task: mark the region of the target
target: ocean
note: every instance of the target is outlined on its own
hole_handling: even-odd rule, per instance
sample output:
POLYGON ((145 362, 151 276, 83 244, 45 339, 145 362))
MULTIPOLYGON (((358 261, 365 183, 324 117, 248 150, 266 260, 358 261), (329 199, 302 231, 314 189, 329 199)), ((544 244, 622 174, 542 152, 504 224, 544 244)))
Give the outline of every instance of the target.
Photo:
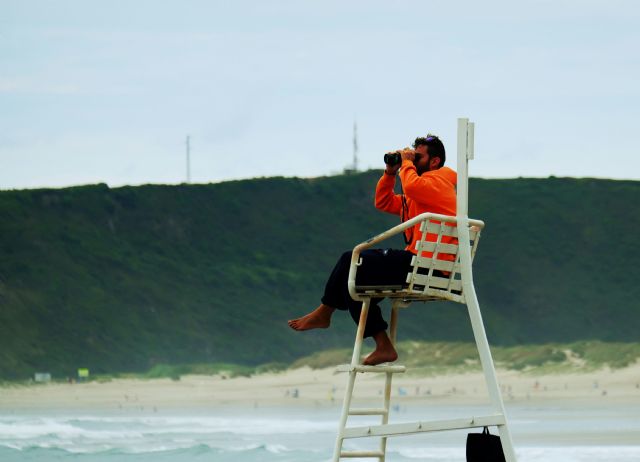
MULTIPOLYGON (((177 461, 262 462, 325 462, 331 459, 340 409, 337 405, 331 407, 231 408, 188 410, 131 409, 115 411, 0 411, 0 461, 149 462, 177 461)), ((548 405, 508 405, 508 413, 519 462, 640 462, 640 405, 597 403, 586 407, 571 403, 548 405)), ((465 462, 465 435, 473 430, 398 437, 389 440, 387 461, 465 462)), ((476 406, 456 407, 438 405, 410 408, 403 406, 395 408, 391 416, 391 422, 436 419, 479 414, 484 411, 476 406)), ((370 447, 365 440, 346 440, 347 449, 365 449, 370 447)), ((356 423, 374 422, 371 418, 361 417, 356 423)))

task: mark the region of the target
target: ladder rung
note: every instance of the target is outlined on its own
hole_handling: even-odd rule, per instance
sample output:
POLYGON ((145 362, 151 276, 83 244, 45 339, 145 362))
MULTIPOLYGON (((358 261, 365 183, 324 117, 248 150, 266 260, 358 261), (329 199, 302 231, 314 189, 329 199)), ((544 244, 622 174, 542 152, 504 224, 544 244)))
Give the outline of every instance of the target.
POLYGON ((496 425, 505 425, 505 418, 501 413, 496 415, 482 416, 458 419, 394 424, 377 425, 358 427, 345 428, 341 438, 377 437, 409 434, 438 431, 480 427, 496 425))
POLYGON ((380 451, 343 451, 339 454, 341 458, 361 458, 368 457, 377 458, 384 457, 384 453, 380 451))
POLYGON ((349 411, 349 415, 385 415, 389 412, 386 409, 382 408, 358 408, 354 409, 350 409, 349 411))
POLYGON ((353 366, 349 364, 345 364, 343 365, 339 365, 335 370, 336 373, 345 372, 350 372, 354 371, 358 372, 375 373, 402 373, 406 372, 406 366, 400 365, 379 365, 375 366, 363 365, 359 365, 353 366))

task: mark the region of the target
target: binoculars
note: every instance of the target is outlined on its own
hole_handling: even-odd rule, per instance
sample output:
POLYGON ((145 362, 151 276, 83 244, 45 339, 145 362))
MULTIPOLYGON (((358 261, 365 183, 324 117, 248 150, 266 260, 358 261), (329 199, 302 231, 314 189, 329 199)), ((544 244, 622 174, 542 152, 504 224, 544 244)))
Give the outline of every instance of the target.
POLYGON ((384 154, 384 163, 390 166, 394 166, 401 163, 402 159, 401 158, 401 154, 398 152, 393 152, 395 153, 390 153, 384 154))

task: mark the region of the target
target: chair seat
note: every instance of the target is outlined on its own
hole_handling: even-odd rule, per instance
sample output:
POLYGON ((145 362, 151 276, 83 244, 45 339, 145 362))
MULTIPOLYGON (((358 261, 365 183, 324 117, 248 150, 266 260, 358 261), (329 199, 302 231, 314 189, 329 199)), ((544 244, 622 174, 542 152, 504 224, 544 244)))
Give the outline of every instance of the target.
POLYGON ((370 285, 362 286, 360 285, 355 287, 358 292, 378 291, 382 292, 383 291, 399 291, 406 290, 408 286, 406 285, 370 285))
POLYGON ((356 286, 356 292, 363 295, 367 295, 373 298, 381 298, 402 299, 408 301, 455 301, 459 302, 461 298, 461 292, 457 291, 448 292, 448 291, 435 288, 431 288, 425 291, 424 289, 411 291, 407 285, 392 285, 388 286, 356 286))

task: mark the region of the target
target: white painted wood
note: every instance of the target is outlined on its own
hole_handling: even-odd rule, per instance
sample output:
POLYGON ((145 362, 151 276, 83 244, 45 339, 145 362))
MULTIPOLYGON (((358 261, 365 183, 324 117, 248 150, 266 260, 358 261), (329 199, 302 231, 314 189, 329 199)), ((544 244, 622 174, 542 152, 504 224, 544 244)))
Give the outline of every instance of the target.
POLYGON ((449 272, 460 272, 460 265, 455 263, 454 261, 439 259, 439 258, 420 256, 416 256, 413 260, 415 265, 420 268, 431 269, 449 272))
MULTIPOLYGON (((446 222, 449 224, 445 224, 433 223, 432 221, 428 221, 426 226, 428 234, 433 235, 441 234, 444 236, 458 238, 459 234, 457 228, 456 221, 450 222, 446 222)), ((476 238, 477 232, 481 229, 479 228, 475 229, 473 225, 470 225, 469 235, 472 241, 476 238)), ((428 242, 433 242, 431 241, 425 241, 428 242)))
MULTIPOLYGON (((457 232, 457 224, 456 217, 452 216, 432 214, 432 218, 425 223, 420 223, 420 232, 424 232, 425 226, 428 226, 428 233, 433 234, 438 234, 442 222, 446 230, 445 235, 450 235, 449 232, 453 233, 457 232)), ((475 225, 481 228, 485 225, 481 220, 473 219, 468 220, 472 226, 475 225)))
MULTIPOLYGON (((393 374, 391 372, 387 372, 385 377, 384 398, 384 402, 383 404, 385 412, 382 416, 381 422, 382 426, 388 424, 391 394, 391 390, 393 374)), ((390 322, 389 327, 390 336, 390 341, 395 348, 397 340, 398 311, 402 302, 395 300, 392 305, 390 322)), ((383 455, 379 458, 379 462, 385 462, 386 454, 387 438, 383 437, 380 441, 380 451, 383 455)))
POLYGON ((449 292, 442 289, 427 289, 425 290, 419 290, 404 296, 402 300, 409 301, 418 301, 422 302, 437 301, 450 301, 458 303, 464 303, 464 297, 456 293, 449 292))
POLYGON ((454 237, 458 237, 458 232, 455 226, 455 221, 451 222, 435 223, 432 221, 428 221, 426 225, 428 235, 429 234, 441 234, 445 236, 454 237))
POLYGON ((400 365, 391 365, 386 363, 382 365, 373 366, 365 365, 358 365, 346 364, 337 366, 335 370, 336 373, 344 372, 348 372, 375 373, 384 373, 388 372, 393 373, 402 373, 406 372, 406 366, 400 365))
POLYGON ((439 254, 447 254, 456 255, 458 251, 458 244, 453 244, 441 243, 436 246, 436 242, 425 241, 423 248, 422 246, 423 251, 432 252, 437 249, 439 254))
POLYGON ((388 414, 388 410, 387 410, 383 408, 356 408, 354 409, 350 409, 349 411, 349 415, 384 415, 388 414))
POLYGON ((411 434, 470 428, 474 428, 488 426, 501 426, 505 425, 505 419, 503 415, 491 415, 487 416, 482 416, 448 420, 432 421, 424 421, 407 423, 380 425, 374 425, 348 428, 344 430, 343 437, 347 439, 353 438, 407 435, 411 434))
POLYGON ((341 458, 379 458, 384 457, 384 453, 380 451, 343 451, 340 455, 341 458))
POLYGON ((427 284, 431 287, 446 289, 450 286, 451 290, 462 291, 462 280, 455 280, 451 281, 450 279, 440 277, 417 274, 414 278, 413 283, 418 285, 422 285, 426 286, 427 284))
MULTIPOLYGON (((499 387, 495 370, 473 282, 472 265, 470 242, 470 228, 468 216, 468 160, 469 146, 468 119, 458 119, 458 156, 457 160, 458 174, 457 197, 457 226, 460 244, 460 258, 462 269, 463 292, 465 297, 473 331, 491 401, 494 408, 500 415, 505 415, 505 410, 499 387)), ((510 433, 505 419, 505 424, 498 427, 506 462, 516 462, 515 454, 510 433)))
POLYGON ((468 131, 467 138, 467 159, 469 160, 473 160, 474 158, 474 141, 475 127, 475 123, 471 122, 469 122, 467 126, 468 131))
MULTIPOLYGON (((333 461, 339 462, 343 439, 343 432, 345 428, 348 417, 348 412, 351 406, 351 403, 357 371, 351 370, 348 376, 348 380, 344 398, 339 427, 339 431, 334 450, 333 461)), ((359 359, 363 340, 364 330, 370 304, 370 299, 366 298, 364 299, 356 335, 352 357, 351 366, 355 366, 359 365, 359 359)))

